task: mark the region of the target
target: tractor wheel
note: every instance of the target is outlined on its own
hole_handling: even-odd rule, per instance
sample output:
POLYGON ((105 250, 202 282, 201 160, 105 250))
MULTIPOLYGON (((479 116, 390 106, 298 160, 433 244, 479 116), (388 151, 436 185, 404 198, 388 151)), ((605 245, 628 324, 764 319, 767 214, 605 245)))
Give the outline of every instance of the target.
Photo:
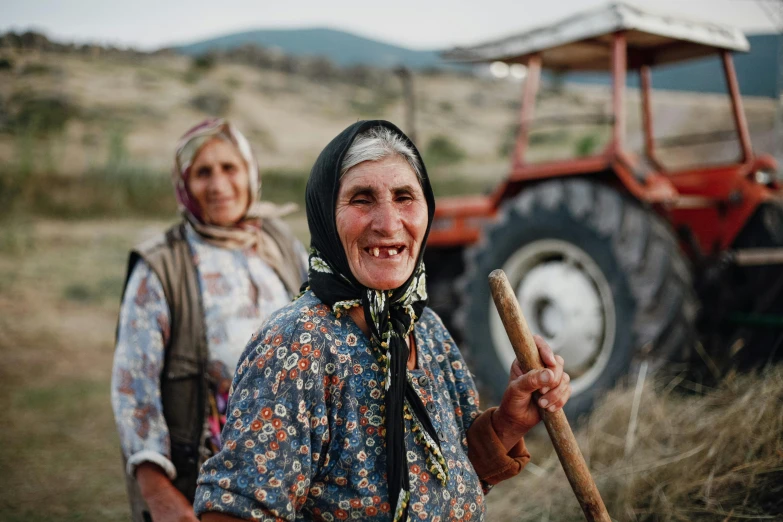
POLYGON ((498 221, 486 229, 482 241, 465 252, 465 271, 461 280, 462 304, 455 320, 480 382, 498 401, 505 389, 514 353, 491 298, 487 278, 492 269, 503 268, 516 292, 531 331, 544 337, 556 353, 564 357, 566 371, 570 374, 573 393, 565 411, 572 419, 591 409, 594 400, 628 372, 642 354, 655 369, 665 360, 685 360, 696 338, 695 322, 698 305, 688 265, 669 227, 657 214, 603 184, 579 179, 546 181, 526 189, 503 206, 498 221))

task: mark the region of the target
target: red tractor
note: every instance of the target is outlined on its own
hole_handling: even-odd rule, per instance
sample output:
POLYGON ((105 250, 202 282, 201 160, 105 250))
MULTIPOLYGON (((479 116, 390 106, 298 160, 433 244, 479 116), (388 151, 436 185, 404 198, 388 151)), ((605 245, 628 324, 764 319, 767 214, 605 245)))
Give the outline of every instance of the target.
POLYGON ((526 66, 519 127, 508 176, 488 195, 439 198, 427 252, 432 304, 457 333, 485 390, 500 396, 514 355, 491 298, 486 275, 500 267, 506 272, 532 330, 546 338, 554 350, 564 356, 574 391, 568 411, 573 416, 589 410, 595 398, 644 361, 656 369, 666 361, 702 360, 714 374, 746 353, 749 359, 774 356, 783 340, 783 208, 774 158, 753 151, 731 54, 749 49, 748 41, 740 31, 708 24, 679 21, 619 4, 517 36, 446 53, 450 59, 476 63, 497 61, 526 66), (723 64, 741 155, 736 161, 718 166, 670 170, 657 158, 651 113, 651 68, 658 66, 717 54, 723 64), (538 163, 525 161, 542 68, 557 72, 588 71, 611 73, 611 141, 600 153, 576 159, 538 163), (644 152, 636 156, 626 146, 626 80, 629 72, 639 75, 644 152))

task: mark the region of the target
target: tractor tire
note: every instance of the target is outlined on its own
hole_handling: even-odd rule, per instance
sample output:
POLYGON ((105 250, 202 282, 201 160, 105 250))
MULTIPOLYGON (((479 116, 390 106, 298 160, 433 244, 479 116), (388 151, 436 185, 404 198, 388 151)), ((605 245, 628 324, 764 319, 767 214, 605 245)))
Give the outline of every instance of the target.
POLYGON ((497 221, 486 228, 481 241, 465 252, 465 271, 460 279, 461 305, 454 319, 483 391, 490 391, 496 403, 507 386, 507 377, 514 354, 491 298, 487 277, 491 271, 501 267, 506 273, 533 334, 543 335, 555 352, 563 356, 574 393, 564 409, 572 421, 590 410, 596 398, 622 378, 644 357, 655 370, 666 361, 686 361, 697 338, 695 325, 698 306, 689 266, 669 226, 653 210, 599 182, 576 178, 548 181, 526 188, 502 207, 497 221))

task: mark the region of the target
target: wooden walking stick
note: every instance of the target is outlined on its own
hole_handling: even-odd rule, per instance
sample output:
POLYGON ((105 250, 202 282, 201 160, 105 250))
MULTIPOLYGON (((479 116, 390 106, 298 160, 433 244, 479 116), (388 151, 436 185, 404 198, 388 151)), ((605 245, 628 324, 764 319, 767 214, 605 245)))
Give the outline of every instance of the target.
MULTIPOLYGON (((563 410, 551 412, 545 409, 538 409, 566 475, 588 521, 611 522, 599 492, 585 462, 563 410)), ((489 283, 492 295, 498 311, 521 367, 525 371, 544 368, 539 356, 533 337, 523 316, 516 297, 503 270, 494 270, 489 276, 489 283)))

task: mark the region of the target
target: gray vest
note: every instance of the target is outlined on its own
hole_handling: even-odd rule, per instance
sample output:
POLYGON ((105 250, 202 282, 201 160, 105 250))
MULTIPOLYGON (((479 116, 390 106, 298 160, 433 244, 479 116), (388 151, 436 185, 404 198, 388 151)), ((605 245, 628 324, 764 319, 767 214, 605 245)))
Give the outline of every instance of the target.
MULTIPOLYGON (((129 258, 125 286, 138 260, 143 259, 151 268, 161 282, 170 313, 170 337, 165 349, 164 364, 160 379, 163 414, 169 430, 171 446, 171 460, 177 471, 177 479, 173 481, 174 486, 193 504, 200 464, 206 452, 203 446, 204 425, 208 410, 208 393, 207 376, 208 350, 204 320, 205 315, 197 276, 183 222, 172 227, 163 234, 141 244, 132 250, 129 258)), ((277 244, 289 269, 299 272, 306 279, 306 273, 294 245, 294 238, 282 222, 275 219, 264 219, 263 228, 277 244)), ((149 522, 151 519, 135 478, 125 475, 133 522, 149 522)), ((291 296, 297 291, 289 288, 291 296)))
MULTIPOLYGON (((192 503, 194 499, 202 449, 204 424, 208 407, 206 369, 208 354, 205 331, 203 306, 196 271, 185 235, 184 223, 172 227, 164 234, 142 244, 131 251, 125 285, 137 261, 142 258, 160 279, 170 314, 170 337, 165 349, 164 364, 160 379, 163 414, 169 430, 171 446, 171 460, 177 471, 177 477, 172 484, 192 503)), ((133 522, 142 522, 150 520, 148 510, 142 497, 136 479, 126 475, 126 484, 131 507, 133 522)))

